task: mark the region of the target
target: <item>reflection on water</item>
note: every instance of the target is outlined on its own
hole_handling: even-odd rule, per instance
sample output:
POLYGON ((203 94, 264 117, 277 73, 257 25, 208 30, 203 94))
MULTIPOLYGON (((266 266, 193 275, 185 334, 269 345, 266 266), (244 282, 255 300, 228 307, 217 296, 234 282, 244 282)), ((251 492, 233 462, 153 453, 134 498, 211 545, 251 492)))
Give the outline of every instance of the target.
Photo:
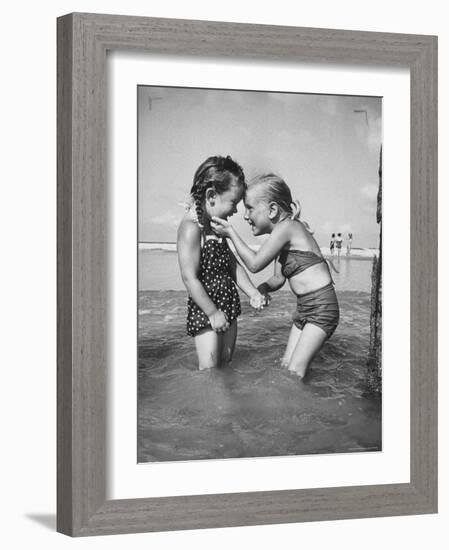
POLYGON ((377 451, 381 449, 381 405, 378 399, 366 393, 366 360, 369 342, 369 292, 343 290, 349 278, 354 278, 357 264, 370 266, 370 262, 352 262, 341 259, 340 265, 345 266, 336 280, 341 310, 341 321, 334 335, 324 346, 313 363, 306 384, 280 367, 279 360, 286 344, 295 302, 290 292, 276 292, 269 308, 260 313, 251 311, 246 300, 242 299, 243 315, 239 320, 236 352, 231 366, 207 371, 198 371, 193 339, 185 335, 186 291, 141 291, 139 295, 138 438, 138 462, 236 457, 279 456, 302 454, 377 451))

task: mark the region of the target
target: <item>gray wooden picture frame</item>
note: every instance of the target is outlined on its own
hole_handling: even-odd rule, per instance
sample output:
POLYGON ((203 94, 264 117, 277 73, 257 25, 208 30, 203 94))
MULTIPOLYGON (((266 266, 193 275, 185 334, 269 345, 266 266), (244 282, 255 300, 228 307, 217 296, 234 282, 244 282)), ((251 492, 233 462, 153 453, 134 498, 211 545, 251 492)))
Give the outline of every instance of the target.
POLYGON ((58 18, 58 388, 57 531, 74 536, 222 527, 432 513, 437 511, 437 37, 430 36, 272 26, 75 13, 58 18), (109 50, 130 50, 181 55, 230 57, 396 66, 409 67, 411 76, 411 266, 411 433, 411 474, 409 483, 360 486, 115 500, 106 500, 106 389, 108 360, 107 349, 107 248, 106 105, 105 53, 109 50))

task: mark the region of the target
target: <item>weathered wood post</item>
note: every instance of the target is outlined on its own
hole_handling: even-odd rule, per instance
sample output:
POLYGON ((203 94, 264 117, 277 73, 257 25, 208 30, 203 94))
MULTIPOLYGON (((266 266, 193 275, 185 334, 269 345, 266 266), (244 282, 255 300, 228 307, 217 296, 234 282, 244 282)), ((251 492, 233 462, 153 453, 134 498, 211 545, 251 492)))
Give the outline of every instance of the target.
POLYGON ((376 211, 377 222, 380 226, 379 247, 379 257, 374 257, 372 268, 371 310, 370 321, 370 340, 368 360, 367 364, 368 368, 369 384, 373 390, 380 393, 382 384, 382 149, 381 147, 379 158, 379 186, 377 198, 377 213, 376 211))

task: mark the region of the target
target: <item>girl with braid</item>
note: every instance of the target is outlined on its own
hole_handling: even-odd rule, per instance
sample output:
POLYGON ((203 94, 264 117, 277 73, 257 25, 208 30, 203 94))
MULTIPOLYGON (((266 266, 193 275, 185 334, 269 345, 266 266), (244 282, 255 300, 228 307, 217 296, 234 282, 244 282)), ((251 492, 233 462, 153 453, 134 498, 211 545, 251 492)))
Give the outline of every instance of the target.
POLYGON ((225 220, 237 212, 237 205, 242 198, 246 188, 243 170, 231 157, 213 156, 202 163, 195 173, 191 190, 191 206, 178 228, 177 247, 181 275, 189 295, 187 317, 187 334, 194 337, 200 370, 219 366, 231 361, 234 350, 237 333, 237 318, 241 313, 240 300, 236 285, 250 297, 251 306, 258 310, 262 308, 266 300, 250 281, 246 272, 230 250, 225 238, 218 237, 213 231, 210 224, 213 215, 225 220))

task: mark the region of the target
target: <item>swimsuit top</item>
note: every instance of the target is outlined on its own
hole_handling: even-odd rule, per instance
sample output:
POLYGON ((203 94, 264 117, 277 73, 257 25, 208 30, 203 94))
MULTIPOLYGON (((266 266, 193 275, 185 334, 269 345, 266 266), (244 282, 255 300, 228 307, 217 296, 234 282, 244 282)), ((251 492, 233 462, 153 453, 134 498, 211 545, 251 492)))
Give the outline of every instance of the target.
POLYGON ((226 239, 220 238, 213 235, 202 235, 201 242, 200 270, 199 277, 206 289, 214 288, 219 284, 223 284, 223 281, 233 282, 232 271, 231 252, 227 243, 226 239))
POLYGON ((289 279, 295 275, 300 273, 312 266, 321 263, 325 263, 325 259, 322 257, 311 251, 299 250, 282 250, 279 256, 279 262, 281 263, 283 276, 289 279))

